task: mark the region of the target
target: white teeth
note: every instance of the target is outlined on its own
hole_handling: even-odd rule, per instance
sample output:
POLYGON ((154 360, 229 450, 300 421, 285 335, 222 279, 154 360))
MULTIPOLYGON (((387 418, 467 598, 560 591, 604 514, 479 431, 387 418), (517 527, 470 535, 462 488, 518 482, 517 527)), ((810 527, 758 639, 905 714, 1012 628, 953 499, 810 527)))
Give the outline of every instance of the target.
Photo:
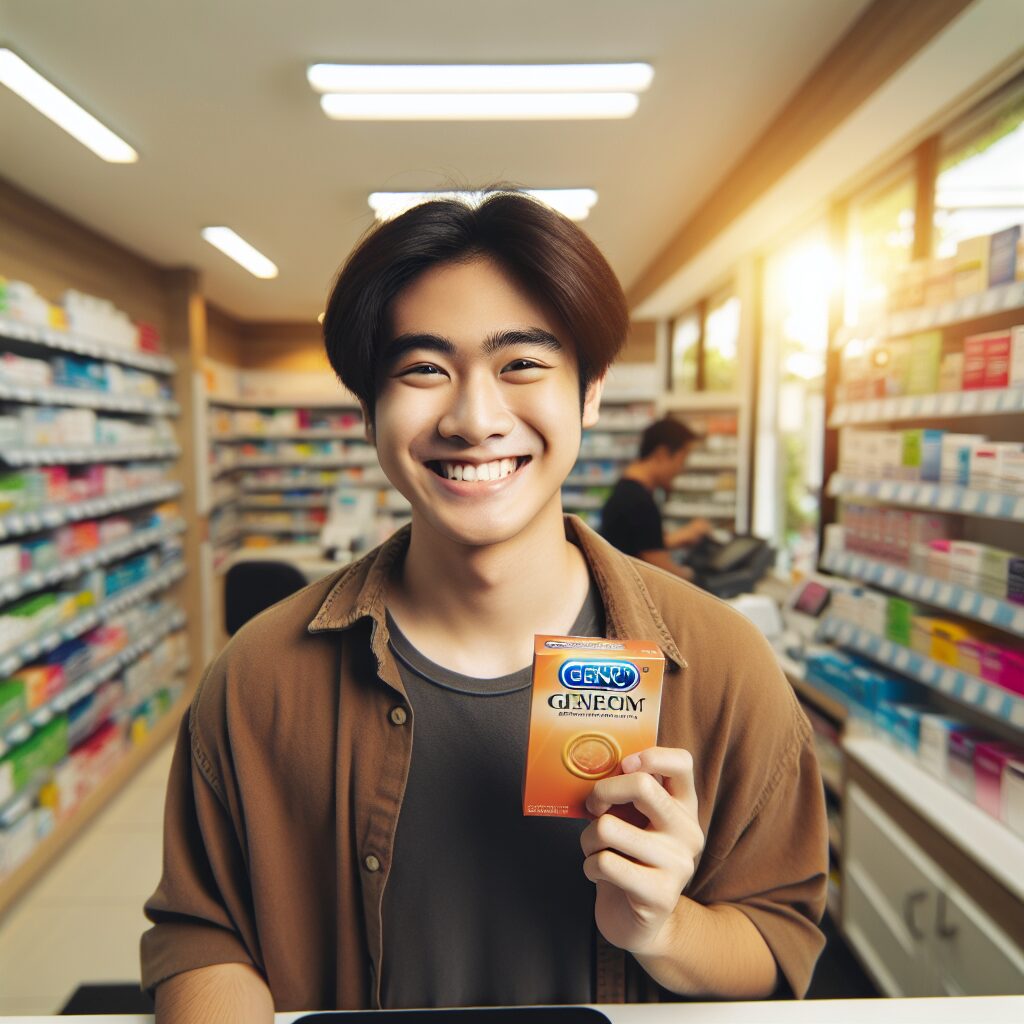
POLYGON ((516 471, 518 463, 517 458, 504 458, 487 463, 476 465, 451 462, 442 462, 441 467, 446 478, 455 480, 472 482, 481 481, 499 480, 510 475, 516 471))

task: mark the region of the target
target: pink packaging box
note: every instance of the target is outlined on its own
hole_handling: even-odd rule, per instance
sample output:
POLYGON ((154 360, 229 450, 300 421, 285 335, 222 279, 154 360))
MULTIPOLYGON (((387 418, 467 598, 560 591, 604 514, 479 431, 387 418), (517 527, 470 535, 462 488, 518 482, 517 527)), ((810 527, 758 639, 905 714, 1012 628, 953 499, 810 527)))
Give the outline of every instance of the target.
POLYGON ((967 336, 964 341, 963 390, 970 390, 985 388, 986 354, 986 337, 982 335, 967 336))
POLYGON ((1001 817, 1003 768, 1008 761, 1017 760, 1024 756, 1024 750, 1009 743, 997 742, 993 743, 978 743, 974 748, 975 803, 998 821, 1001 817))
POLYGON ((974 753, 977 745, 992 741, 990 736, 972 728, 952 730, 949 734, 947 757, 947 778, 951 786, 962 795, 973 802, 975 797, 974 753))
POLYGON ((1024 651, 998 645, 986 644, 980 653, 981 678, 1016 694, 1024 695, 1024 651))

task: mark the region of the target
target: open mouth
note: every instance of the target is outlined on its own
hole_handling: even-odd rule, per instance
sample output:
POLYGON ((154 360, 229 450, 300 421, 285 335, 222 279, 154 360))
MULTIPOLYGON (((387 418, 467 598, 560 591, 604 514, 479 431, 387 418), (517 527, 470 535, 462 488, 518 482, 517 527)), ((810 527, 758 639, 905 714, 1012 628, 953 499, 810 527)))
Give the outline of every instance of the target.
POLYGON ((428 461, 426 465, 436 474, 445 479, 470 482, 487 482, 503 479, 514 474, 531 460, 532 456, 519 456, 519 457, 496 459, 486 463, 468 463, 455 461, 439 460, 428 461))

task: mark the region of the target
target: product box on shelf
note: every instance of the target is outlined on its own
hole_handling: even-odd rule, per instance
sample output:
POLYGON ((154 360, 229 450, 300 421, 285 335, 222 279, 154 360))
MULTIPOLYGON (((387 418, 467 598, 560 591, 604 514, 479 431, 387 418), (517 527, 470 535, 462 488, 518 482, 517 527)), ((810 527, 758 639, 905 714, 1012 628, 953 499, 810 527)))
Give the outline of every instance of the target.
POLYGON ((985 443, 987 439, 982 435, 970 434, 945 433, 941 441, 941 482, 966 487, 970 478, 971 454, 973 445, 985 443))
POLYGON ((964 338, 963 354, 964 358, 962 386, 964 390, 975 390, 982 389, 985 385, 987 364, 986 345, 986 338, 982 335, 975 335, 964 338))
POLYGON ((986 235, 963 240, 958 243, 954 266, 954 294, 957 299, 981 292, 987 289, 990 248, 990 236, 986 235))
POLYGON ((1011 357, 1013 353, 1013 335, 1011 329, 968 336, 964 340, 964 363, 963 384, 964 390, 1004 388, 1011 385, 1011 357))
POLYGON ((963 389, 964 355, 962 351, 944 353, 940 365, 937 390, 941 393, 958 392, 963 389))
POLYGON ((20 680, 14 679, 0 680, 0 730, 6 729, 21 719, 28 710, 24 685, 20 680))
POLYGON ((919 761, 923 768, 944 782, 947 778, 948 767, 947 762, 950 737, 954 731, 961 730, 967 727, 960 720, 936 713, 923 713, 920 718, 920 738, 918 754, 919 761))
POLYGON ((906 380, 906 393, 912 395, 932 394, 938 390, 939 369, 943 352, 943 337, 941 331, 928 331, 913 336, 910 340, 910 349, 909 362, 906 380))
POLYGON ((973 802, 975 798, 974 753, 978 744, 987 742, 990 738, 987 733, 972 727, 950 730, 948 741, 947 768, 946 778, 952 788, 973 802))
POLYGON ((978 806, 996 819, 1000 819, 1002 814, 1002 785, 1007 761, 1024 759, 1024 749, 1013 744, 1001 742, 978 743, 974 751, 975 801, 978 806))
POLYGON ((988 286, 993 287, 1014 282, 1016 275, 1017 252, 1022 230, 1019 224, 995 233, 990 238, 988 269, 988 286))
POLYGON ((980 669, 981 678, 997 685, 1010 692, 1024 696, 1024 650, 990 643, 984 646, 979 653, 980 669))
POLYGON ((955 287, 954 282, 956 257, 944 257, 929 261, 924 293, 924 305, 928 307, 935 307, 952 301, 955 297, 955 287))
POLYGON ((888 597, 887 602, 887 608, 885 630, 885 638, 903 646, 910 646, 911 640, 912 622, 917 612, 917 606, 912 602, 903 598, 895 597, 888 597))
POLYGON ((919 751, 921 719, 928 709, 922 705, 905 703, 900 701, 880 700, 876 705, 874 720, 882 738, 897 748, 916 757, 919 751))

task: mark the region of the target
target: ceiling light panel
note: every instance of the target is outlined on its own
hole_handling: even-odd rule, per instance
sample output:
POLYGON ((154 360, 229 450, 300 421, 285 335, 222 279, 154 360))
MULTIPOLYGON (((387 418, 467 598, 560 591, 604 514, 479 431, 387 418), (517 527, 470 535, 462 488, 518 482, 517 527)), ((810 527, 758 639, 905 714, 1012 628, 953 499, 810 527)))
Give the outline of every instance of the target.
POLYGON ((321 96, 321 106, 328 117, 337 120, 576 120, 628 118, 634 114, 638 105, 637 96, 631 93, 565 93, 555 94, 533 93, 517 94, 491 93, 485 94, 463 93, 437 94, 342 94, 332 93, 321 96))
POLYGON ((0 47, 0 82, 104 160, 115 163, 132 163, 138 161, 138 154, 133 148, 41 75, 10 49, 0 47))
POLYGON ((535 65, 355 65, 322 63, 310 66, 307 72, 308 81, 314 90, 321 93, 377 94, 525 93, 637 93, 646 90, 654 76, 652 66, 644 63, 535 65))
MULTIPOLYGON (((456 199, 471 205, 477 205, 486 194, 478 191, 427 191, 423 192, 374 192, 367 199, 377 219, 382 221, 391 219, 422 203, 438 199, 456 199)), ((591 189, 534 189, 523 191, 575 221, 585 220, 591 209, 597 202, 597 193, 591 189)))
POLYGON ((275 264, 230 228, 225 226, 212 226, 202 229, 201 235, 204 239, 256 277, 263 279, 271 279, 277 277, 278 269, 275 264))

